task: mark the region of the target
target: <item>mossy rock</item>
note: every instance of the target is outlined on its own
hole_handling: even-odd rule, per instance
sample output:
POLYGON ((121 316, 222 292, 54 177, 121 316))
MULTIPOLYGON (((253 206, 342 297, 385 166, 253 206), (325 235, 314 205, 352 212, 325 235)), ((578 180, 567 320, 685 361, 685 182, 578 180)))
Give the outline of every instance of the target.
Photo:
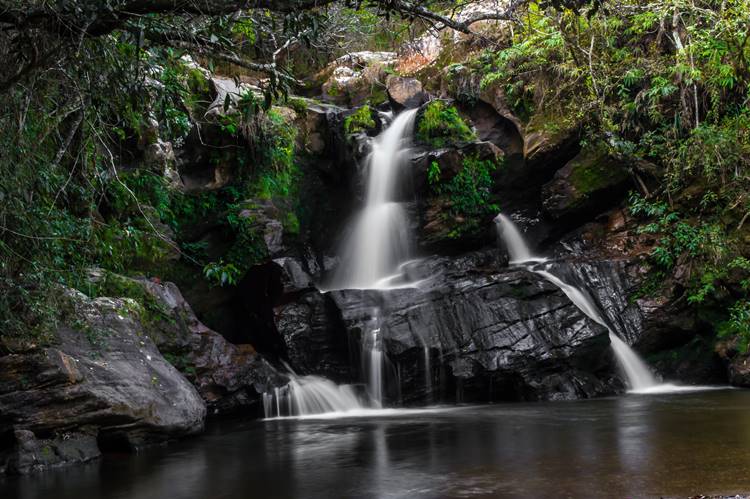
POLYGON ((549 215, 555 219, 570 218, 593 217, 599 213, 618 204, 631 184, 630 174, 626 165, 609 155, 603 147, 591 147, 581 152, 556 173, 553 179, 542 187, 542 204, 549 215))
POLYGON ((423 106, 418 113, 416 123, 416 140, 422 144, 435 149, 475 141, 476 135, 473 130, 460 115, 455 107, 446 101, 434 100, 423 106))

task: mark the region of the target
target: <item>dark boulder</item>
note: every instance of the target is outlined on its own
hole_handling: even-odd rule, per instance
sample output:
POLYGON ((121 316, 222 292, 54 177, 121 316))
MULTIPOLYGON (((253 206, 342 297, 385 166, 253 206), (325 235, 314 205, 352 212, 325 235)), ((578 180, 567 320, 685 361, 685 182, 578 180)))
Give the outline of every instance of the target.
POLYGON ((158 283, 150 281, 141 281, 142 285, 155 297, 169 315, 169 320, 160 321, 149 328, 149 335, 154 338, 159 348, 195 386, 212 414, 224 414, 240 411, 261 414, 261 397, 263 393, 287 382, 287 377, 271 364, 249 344, 237 345, 228 342, 223 336, 207 327, 197 318, 177 287, 171 283, 158 283))
MULTIPOLYGON (((48 347, 0 357, 0 435, 19 430, 31 431, 38 439, 65 432, 95 435, 101 448, 118 448, 133 449, 202 431, 206 410, 205 404, 195 389, 160 353, 153 342, 144 332, 137 303, 128 299, 106 298, 89 299, 77 292, 65 291, 71 309, 66 313, 76 319, 57 329, 53 343, 48 347)), ((26 447, 37 448, 30 439, 24 439, 26 447)), ((59 464, 72 460, 61 457, 54 463, 59 464)))
POLYGON ((628 189, 634 187, 629 172, 622 162, 597 149, 590 149, 582 152, 555 173, 553 179, 542 187, 542 204, 547 214, 555 220, 576 224, 592 219, 598 214, 619 204, 628 189))

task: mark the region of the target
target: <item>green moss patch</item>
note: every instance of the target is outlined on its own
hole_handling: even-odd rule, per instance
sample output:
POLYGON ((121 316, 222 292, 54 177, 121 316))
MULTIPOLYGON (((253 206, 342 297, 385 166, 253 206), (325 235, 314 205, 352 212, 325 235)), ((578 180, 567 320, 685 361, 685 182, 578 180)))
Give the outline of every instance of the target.
POLYGON ((459 114, 455 107, 449 105, 443 101, 436 100, 429 103, 419 115, 417 126, 417 140, 433 148, 439 148, 463 142, 470 142, 476 140, 476 135, 459 114))

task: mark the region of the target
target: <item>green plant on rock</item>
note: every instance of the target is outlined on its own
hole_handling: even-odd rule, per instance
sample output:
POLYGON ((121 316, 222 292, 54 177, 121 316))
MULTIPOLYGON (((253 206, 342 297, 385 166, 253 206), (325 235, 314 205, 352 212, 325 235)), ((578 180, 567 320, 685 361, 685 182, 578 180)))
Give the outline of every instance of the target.
POLYGON ((750 346, 750 300, 744 299, 736 302, 729 308, 729 318, 718 326, 718 336, 722 338, 737 337, 738 342, 737 347, 743 353, 747 353, 750 346))
POLYGON ((373 112, 369 105, 364 105, 358 109, 344 120, 344 131, 347 136, 357 133, 366 132, 376 127, 376 123, 373 117, 373 112))
POLYGON ((454 106, 450 106, 443 101, 435 100, 426 105, 422 113, 418 116, 417 131, 416 135, 418 140, 434 148, 439 148, 458 143, 476 140, 476 135, 461 117, 454 106))
POLYGON ((448 202, 449 207, 443 218, 452 226, 450 237, 457 237, 475 230, 484 222, 487 216, 498 212, 499 208, 492 200, 492 189, 494 182, 492 176, 498 166, 496 162, 491 160, 482 160, 475 156, 470 156, 463 159, 461 170, 448 181, 442 181, 439 164, 433 160, 428 171, 428 180, 433 191, 448 202))
POLYGON ((242 274, 240 270, 233 263, 226 263, 221 260, 217 262, 212 262, 206 265, 203 270, 205 277, 212 283, 220 286, 237 284, 242 274))

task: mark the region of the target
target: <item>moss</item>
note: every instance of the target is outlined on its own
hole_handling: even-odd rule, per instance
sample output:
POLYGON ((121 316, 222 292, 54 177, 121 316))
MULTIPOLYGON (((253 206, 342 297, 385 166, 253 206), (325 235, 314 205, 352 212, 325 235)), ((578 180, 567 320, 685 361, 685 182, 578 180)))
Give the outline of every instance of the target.
POLYGON ((300 231, 300 225, 298 217, 295 213, 290 211, 286 215, 283 225, 285 233, 293 235, 298 235, 300 231))
POLYGON ((435 100, 428 104, 420 114, 417 127, 417 140, 434 148, 446 147, 453 144, 472 141, 476 139, 474 132, 461 117, 455 107, 447 104, 443 101, 435 100))
POLYGON ((377 85, 371 90, 370 95, 368 99, 368 103, 373 106, 377 106, 383 103, 388 101, 388 95, 384 87, 377 85))
POLYGON ((202 96, 207 96, 209 93, 209 85, 208 80, 202 71, 197 68, 188 69, 187 80, 188 88, 191 94, 202 96))
POLYGON ((356 111, 347 117, 344 122, 344 129, 346 136, 374 129, 376 125, 376 123, 373 117, 373 112, 369 105, 364 105, 356 110, 356 111))
POLYGON ((628 174, 626 170, 606 154, 608 153, 601 148, 584 153, 572 161, 572 167, 570 181, 572 185, 580 195, 585 195, 589 193, 615 185, 627 178, 628 174))
POLYGON ((88 286, 82 287, 81 291, 91 298, 106 296, 107 297, 124 298, 132 300, 134 307, 126 306, 126 312, 138 315, 143 325, 148 326, 165 320, 172 321, 173 319, 169 311, 150 293, 145 289, 144 285, 136 280, 110 272, 105 271, 100 279, 95 282, 90 282, 88 286))

